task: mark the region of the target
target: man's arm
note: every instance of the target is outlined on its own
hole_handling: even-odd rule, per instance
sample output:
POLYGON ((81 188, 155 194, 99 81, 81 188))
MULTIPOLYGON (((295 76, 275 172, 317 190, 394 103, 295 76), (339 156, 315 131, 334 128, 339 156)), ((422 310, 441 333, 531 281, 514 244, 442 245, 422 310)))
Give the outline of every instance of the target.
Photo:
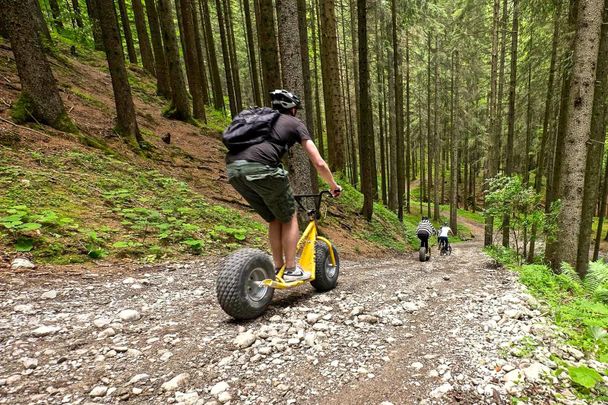
POLYGON ((341 188, 335 181, 330 169, 325 161, 321 156, 316 146, 312 140, 303 140, 301 144, 303 148, 306 152, 311 162, 323 180, 324 180, 329 184, 332 195, 336 196, 340 194, 341 188))

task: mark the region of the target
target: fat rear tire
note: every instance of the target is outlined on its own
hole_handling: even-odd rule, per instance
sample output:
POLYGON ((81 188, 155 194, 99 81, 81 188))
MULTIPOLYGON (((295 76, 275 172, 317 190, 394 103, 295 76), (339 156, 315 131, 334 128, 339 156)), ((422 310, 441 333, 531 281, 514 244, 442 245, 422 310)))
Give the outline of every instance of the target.
POLYGON ((318 291, 323 292, 331 290, 336 287, 339 274, 340 263, 339 262, 339 256, 336 248, 332 246, 334 257, 337 265, 333 268, 331 266, 331 259, 328 246, 322 242, 316 242, 315 247, 315 280, 311 281, 311 285, 318 291))
POLYGON ((266 286, 260 287, 255 283, 267 279, 274 279, 274 268, 270 257, 262 251, 257 249, 241 249, 227 258, 220 270, 216 284, 216 292, 218 301, 223 310, 232 317, 238 320, 253 319, 264 313, 271 301, 274 294, 274 289, 266 286))
POLYGON ((419 259, 421 262, 425 262, 427 260, 426 249, 423 247, 421 247, 419 251, 419 259))

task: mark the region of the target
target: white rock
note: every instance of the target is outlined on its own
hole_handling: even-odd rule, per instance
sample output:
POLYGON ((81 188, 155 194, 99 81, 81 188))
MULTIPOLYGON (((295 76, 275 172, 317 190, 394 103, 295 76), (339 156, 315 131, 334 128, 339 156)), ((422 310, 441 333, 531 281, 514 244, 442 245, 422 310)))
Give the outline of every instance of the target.
POLYGON ((415 362, 411 364, 410 367, 415 369, 418 370, 422 369, 425 366, 421 363, 419 362, 415 362))
POLYGON ((250 346, 255 342, 257 338, 256 337, 253 333, 252 331, 245 331, 247 332, 240 333, 234 340, 234 345, 241 349, 246 348, 250 346))
POLYGON ((134 395, 138 395, 142 393, 144 389, 135 387, 133 389, 132 387, 132 392, 134 395))
POLYGON ((307 332, 304 338, 305 344, 311 347, 312 347, 315 345, 316 341, 316 333, 312 332, 307 332))
POLYGON ((132 277, 128 277, 126 278, 121 282, 124 284, 132 284, 136 282, 136 280, 132 277))
POLYGON ((106 329, 105 329, 101 332, 98 335, 99 338, 104 339, 108 337, 115 336, 116 334, 115 330, 112 328, 108 328, 106 329))
POLYGON ((49 335, 54 334, 60 330, 60 328, 55 326, 47 326, 43 325, 37 328, 32 332, 34 336, 39 337, 41 337, 49 335))
POLYGON ((524 375, 521 370, 515 369, 507 373, 502 377, 502 381, 507 382, 512 382, 523 381, 524 379, 524 375))
POLYGON ((219 394, 218 399, 221 403, 226 403, 232 400, 232 395, 228 392, 226 391, 219 394))
POLYGON ((17 258, 12 261, 11 265, 11 269, 18 269, 23 268, 30 269, 34 269, 37 267, 32 262, 27 259, 21 258, 17 258))
POLYGON ((360 315, 358 318, 359 321, 371 324, 375 324, 378 323, 378 319, 376 316, 370 315, 360 315))
POLYGON ((22 377, 18 374, 17 374, 9 376, 6 380, 6 384, 9 385, 11 385, 15 383, 20 381, 22 377))
POLYGON ((176 392, 175 399, 181 404, 188 405, 192 405, 196 404, 199 399, 199 396, 197 392, 193 391, 191 392, 184 393, 180 392, 176 392))
POLYGON ((536 362, 527 367, 522 370, 525 376, 527 381, 532 382, 536 382, 541 381, 543 376, 548 374, 552 371, 550 368, 540 363, 536 362))
POLYGON ((108 387, 104 386, 96 386, 90 391, 89 395, 92 397, 101 397, 105 396, 108 390, 108 387))
POLYGON ((168 361, 173 355, 173 353, 166 351, 161 355, 160 360, 164 362, 168 361))
POLYGON ((229 385, 226 381, 221 381, 213 386, 211 389, 210 394, 214 396, 218 396, 219 394, 224 392, 228 390, 229 389, 229 385))
POLYGON ((148 374, 142 373, 140 374, 138 374, 132 377, 128 383, 130 385, 136 384, 140 382, 148 380, 150 376, 148 374))
POLYGON ((124 321, 135 321, 140 319, 141 317, 140 313, 136 310, 130 309, 124 309, 126 310, 122 310, 119 314, 120 319, 124 321))
POLYGON ((105 327, 111 323, 111 320, 107 318, 98 318, 93 321, 93 325, 97 328, 101 329, 105 327))
POLYGON ((57 291, 55 290, 51 290, 42 294, 41 297, 43 299, 55 299, 57 296, 57 291))
POLYGON ((439 398, 441 397, 453 389, 452 385, 448 383, 445 383, 433 390, 429 395, 433 398, 439 398))
POLYGON ((22 358, 21 361, 25 368, 28 369, 35 369, 38 365, 38 360, 34 358, 22 358))
POLYGON ((313 324, 317 322, 320 319, 321 315, 316 313, 308 313, 306 319, 306 320, 309 324, 313 324))
POLYGON ((181 387, 185 385, 189 378, 189 374, 187 373, 182 373, 175 376, 175 377, 168 381, 162 384, 161 388, 166 391, 174 391, 181 387))
POLYGON ((328 331, 329 329, 329 325, 326 323, 322 322, 318 322, 313 325, 313 330, 320 331, 328 331))
POLYGON ((584 353, 577 349, 573 347, 569 346, 567 346, 566 349, 569 354, 573 356, 576 360, 580 360, 584 357, 584 353))
POLYGON ((363 313, 364 308, 360 306, 358 306, 354 308, 353 309, 350 313, 351 318, 352 317, 357 316, 363 313))
POLYGON ((412 302, 402 302, 402 308, 407 312, 414 312, 418 310, 419 308, 419 307, 416 303, 412 302))
POLYGON ((16 312, 28 313, 32 311, 33 310, 33 306, 30 304, 20 304, 15 306, 14 306, 13 310, 16 312))

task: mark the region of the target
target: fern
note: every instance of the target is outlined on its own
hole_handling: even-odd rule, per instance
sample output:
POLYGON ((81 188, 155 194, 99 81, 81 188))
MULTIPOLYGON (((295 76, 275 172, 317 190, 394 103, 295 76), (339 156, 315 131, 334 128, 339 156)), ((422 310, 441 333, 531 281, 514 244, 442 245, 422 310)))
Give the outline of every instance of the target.
POLYGON ((559 274, 563 275, 578 284, 581 284, 581 280, 578 274, 574 268, 568 263, 566 262, 562 262, 560 267, 561 273, 559 274))
POLYGON ((600 296, 606 296, 606 292, 608 292, 608 264, 602 261, 597 261, 595 262, 591 262, 589 266, 589 270, 585 279, 585 286, 588 292, 595 296, 599 293, 600 296))
POLYGON ((608 304, 608 286, 599 286, 593 293, 593 299, 596 301, 601 302, 605 304, 608 304))

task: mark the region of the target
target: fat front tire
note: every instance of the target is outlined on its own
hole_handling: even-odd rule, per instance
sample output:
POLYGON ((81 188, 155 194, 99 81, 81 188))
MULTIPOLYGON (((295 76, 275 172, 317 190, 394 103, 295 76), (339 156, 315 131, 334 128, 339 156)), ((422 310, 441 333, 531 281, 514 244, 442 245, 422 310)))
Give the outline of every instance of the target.
POLYGON ((336 287, 339 274, 339 269, 340 265, 338 253, 335 247, 332 246, 334 257, 336 262, 336 266, 331 266, 331 258, 328 246, 322 242, 316 242, 315 247, 315 279, 310 284, 318 291, 323 292, 331 290, 336 287))
POLYGON ((255 249, 241 249, 227 258, 220 270, 216 284, 216 292, 218 301, 223 310, 232 317, 238 320, 253 319, 264 313, 271 301, 274 294, 274 289, 266 286, 260 286, 259 282, 265 279, 275 279, 273 264, 269 256, 261 250, 255 249))

